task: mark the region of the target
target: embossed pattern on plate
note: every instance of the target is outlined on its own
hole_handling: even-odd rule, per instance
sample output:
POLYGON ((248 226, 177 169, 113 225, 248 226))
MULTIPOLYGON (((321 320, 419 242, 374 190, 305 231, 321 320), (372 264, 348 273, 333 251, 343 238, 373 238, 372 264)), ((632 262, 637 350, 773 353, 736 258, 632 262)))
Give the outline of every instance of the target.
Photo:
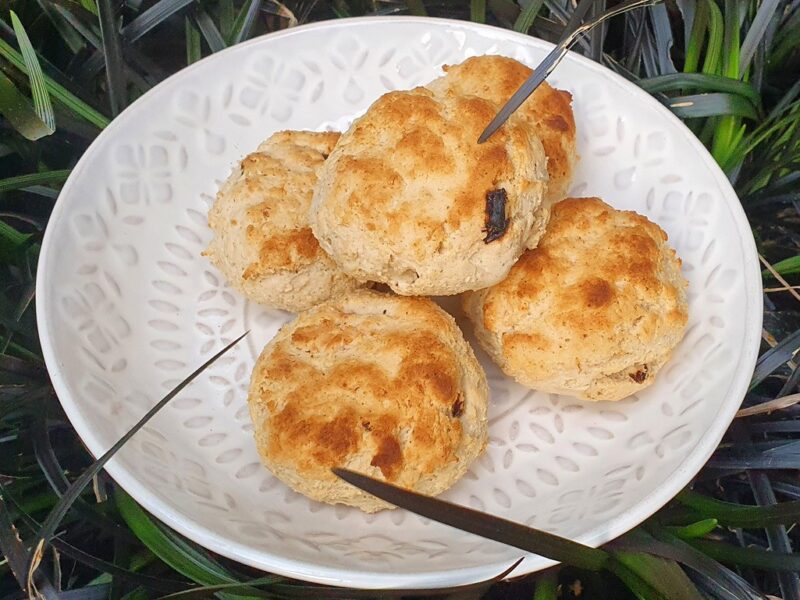
MULTIPOLYGON (((253 333, 173 401, 109 465, 108 471, 146 508, 171 526, 220 553, 267 570, 316 581, 364 587, 450 585, 491 577, 519 556, 519 551, 432 523, 400 510, 367 515, 358 510, 317 504, 291 491, 260 466, 250 430, 245 396, 251 367, 262 346, 291 315, 246 303, 199 254, 211 237, 204 218, 217 188, 237 160, 278 129, 342 129, 384 91, 422 85, 440 74, 440 67, 476 54, 501 53, 535 65, 551 46, 529 37, 466 22, 394 18, 324 22, 255 40, 202 61, 152 90, 115 120, 86 153, 65 186, 46 234, 40 265, 37 306, 43 349, 60 399, 80 435, 96 455, 107 448, 161 396, 214 351, 246 329, 253 333)), ((681 257, 690 286, 689 332, 654 386, 621 402, 589 404, 524 389, 506 378, 482 355, 491 384, 490 447, 444 498, 592 544, 599 544, 643 521, 689 481, 720 439, 744 393, 757 351, 761 317, 760 282, 753 240, 736 196, 705 150, 678 121, 643 92, 594 63, 570 54, 554 74, 553 83, 573 92, 581 158, 571 193, 601 196, 616 207, 637 210, 663 226, 681 257)), ((543 568, 549 561, 530 555, 515 574, 543 568)))

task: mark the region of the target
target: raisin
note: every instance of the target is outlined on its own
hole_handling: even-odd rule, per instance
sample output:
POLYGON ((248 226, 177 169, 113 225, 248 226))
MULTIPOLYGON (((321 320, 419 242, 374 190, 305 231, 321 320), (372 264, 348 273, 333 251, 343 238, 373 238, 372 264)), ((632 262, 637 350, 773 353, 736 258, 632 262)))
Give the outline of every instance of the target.
POLYGON ((628 375, 635 382, 640 384, 644 382, 647 377, 648 372, 648 368, 646 364, 639 369, 635 372, 628 375))
POLYGON ((486 235, 483 241, 487 244, 502 237, 505 233, 509 224, 509 220, 506 216, 506 210, 507 194, 504 188, 500 188, 488 192, 486 196, 486 218, 484 232, 486 235))
POLYGON ((457 418, 463 414, 464 402, 460 395, 453 404, 451 409, 451 413, 452 417, 457 418))

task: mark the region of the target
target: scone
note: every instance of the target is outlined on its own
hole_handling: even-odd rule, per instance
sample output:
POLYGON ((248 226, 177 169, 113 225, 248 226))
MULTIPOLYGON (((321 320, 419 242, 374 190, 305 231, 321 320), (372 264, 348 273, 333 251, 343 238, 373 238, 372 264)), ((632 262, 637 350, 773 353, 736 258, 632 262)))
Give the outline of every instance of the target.
POLYGON ((525 248, 540 236, 541 219, 537 218, 546 179, 545 156, 541 143, 519 119, 513 118, 485 144, 477 145, 477 138, 499 108, 494 102, 445 90, 440 93, 421 88, 383 95, 345 132, 321 172, 314 195, 310 220, 315 236, 340 267, 355 278, 385 283, 402 295, 451 295, 492 285, 502 279, 525 248))
POLYGON ((543 391, 566 394, 588 400, 619 400, 651 384, 683 335, 687 321, 686 281, 681 273, 681 261, 667 243, 667 235, 658 226, 635 212, 615 210, 597 198, 571 198, 555 204, 550 224, 538 247, 525 253, 500 285, 464 296, 464 310, 474 324, 477 339, 504 372, 526 386, 543 391))
POLYGON ((258 450, 265 465, 281 480, 297 491, 320 502, 349 504, 370 512, 393 507, 336 478, 330 468, 342 466, 428 495, 439 494, 458 480, 487 444, 487 384, 484 373, 452 317, 429 299, 401 297, 360 289, 306 311, 282 328, 264 349, 254 367, 249 392, 249 404, 258 450))
MULTIPOLYGON (((572 97, 568 92, 556 89, 544 81, 520 107, 514 115, 523 119, 542 142, 547 158, 548 181, 544 193, 545 206, 549 208, 554 203, 566 197, 571 181, 577 157, 576 148, 576 130, 572 106, 572 97)), ((513 59, 501 56, 488 55, 472 57, 459 64, 444 67, 446 75, 427 85, 432 89, 448 88, 463 96, 472 95, 487 99, 502 106, 532 73, 530 68, 513 59)), ((546 226, 547 214, 542 214, 546 226)))
POLYGON ((308 225, 308 212, 318 172, 336 144, 340 134, 333 132, 282 131, 273 135, 260 145, 256 151, 245 158, 220 189, 207 219, 215 237, 203 254, 219 269, 231 285, 251 300, 267 306, 292 311, 301 311, 361 285, 358 281, 344 274, 319 246, 308 225))

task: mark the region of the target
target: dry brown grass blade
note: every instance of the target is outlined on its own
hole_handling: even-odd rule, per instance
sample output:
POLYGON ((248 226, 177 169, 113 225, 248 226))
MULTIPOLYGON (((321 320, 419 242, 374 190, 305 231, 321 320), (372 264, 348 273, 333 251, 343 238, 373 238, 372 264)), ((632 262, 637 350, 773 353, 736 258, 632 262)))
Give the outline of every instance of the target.
POLYGON ((760 253, 759 255, 759 259, 765 267, 775 277, 777 281, 783 285, 786 290, 790 292, 794 298, 800 301, 800 293, 793 288, 774 268, 760 253))
POLYGON ((800 393, 797 393, 785 396, 753 406, 739 410, 735 416, 736 418, 747 417, 762 414, 768 414, 775 411, 787 408, 796 404, 800 403, 800 393))

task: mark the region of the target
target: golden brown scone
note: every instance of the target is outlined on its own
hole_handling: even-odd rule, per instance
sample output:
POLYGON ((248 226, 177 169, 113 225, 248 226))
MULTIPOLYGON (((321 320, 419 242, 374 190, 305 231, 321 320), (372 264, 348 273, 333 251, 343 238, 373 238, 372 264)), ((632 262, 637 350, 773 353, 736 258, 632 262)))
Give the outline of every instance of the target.
POLYGON ((357 281, 344 274, 322 250, 314 237, 308 224, 308 212, 318 173, 341 134, 334 132, 283 131, 273 135, 260 145, 256 152, 246 157, 222 186, 209 213, 209 224, 215 235, 204 254, 220 270, 231 285, 251 300, 272 307, 293 311, 303 310, 360 285, 357 281))
POLYGON ((619 400, 651 384, 683 335, 687 321, 686 281, 681 273, 681 261, 667 243, 667 235, 658 226, 635 212, 615 210, 597 198, 571 198, 555 204, 549 227, 536 249, 525 252, 504 281, 489 289, 465 295, 464 308, 473 324, 479 342, 505 372, 526 386, 543 391, 566 394, 589 400, 619 400))
POLYGON ((330 471, 332 467, 344 467, 427 494, 439 494, 463 476, 470 462, 484 450, 487 442, 487 386, 485 375, 453 318, 429 299, 402 297, 365 290, 358 290, 305 312, 283 327, 258 358, 250 383, 249 402, 257 446, 263 462, 277 477, 297 491, 321 502, 348 504, 369 512, 393 507, 336 478, 330 471))
POLYGON ((346 272, 359 279, 383 282, 402 295, 450 295, 491 285, 502 279, 530 241, 539 238, 541 223, 537 218, 546 177, 544 149, 538 139, 530 134, 522 121, 514 118, 484 145, 475 141, 499 108, 495 103, 472 96, 462 96, 450 91, 435 93, 423 88, 383 95, 344 134, 321 172, 312 205, 311 226, 321 245, 346 272), (490 193, 494 193, 495 219, 490 222, 486 213, 490 193))
MULTIPOLYGON (((548 206, 566 197, 577 158, 576 145, 576 130, 572 106, 572 95, 568 92, 556 89, 544 81, 514 114, 525 120, 531 129, 541 139, 547 158, 548 182, 545 189, 545 201, 548 206)), ((434 90, 446 86, 461 95, 472 95, 487 99, 502 106, 532 73, 532 69, 514 59, 495 55, 472 57, 457 65, 443 66, 446 76, 436 80, 427 86, 434 90)))

